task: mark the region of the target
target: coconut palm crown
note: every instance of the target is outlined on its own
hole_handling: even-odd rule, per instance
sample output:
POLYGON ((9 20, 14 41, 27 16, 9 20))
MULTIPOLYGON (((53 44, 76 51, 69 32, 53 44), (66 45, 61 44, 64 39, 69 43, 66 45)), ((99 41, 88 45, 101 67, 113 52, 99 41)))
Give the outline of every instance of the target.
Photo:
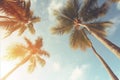
POLYGON ((28 28, 31 33, 34 34, 35 32, 35 30, 33 24, 40 21, 40 17, 37 17, 33 15, 33 11, 30 10, 31 3, 30 0, 26 1, 22 0, 0 0, 0 11, 5 13, 7 16, 0 16, 0 27, 2 27, 4 29, 8 30, 8 34, 5 36, 8 36, 14 32, 14 31, 19 30, 19 35, 20 35, 28 28))
POLYGON ((53 11, 56 18, 58 22, 56 26, 52 28, 52 33, 55 34, 60 34, 71 33, 70 39, 70 43, 71 47, 75 49, 80 48, 81 50, 85 50, 91 46, 90 42, 87 36, 88 33, 92 34, 92 35, 100 41, 108 48, 114 53, 115 53, 116 56, 120 57, 120 48, 118 47, 114 44, 109 41, 105 38, 107 34, 106 29, 106 28, 111 27, 113 23, 109 21, 98 21, 98 19, 106 15, 107 12, 111 4, 109 1, 104 2, 100 7, 98 4, 98 0, 82 0, 84 1, 76 0, 67 0, 66 5, 61 8, 61 9, 53 11))
POLYGON ((9 60, 11 60, 9 59, 14 60, 19 59, 20 62, 12 69, 3 77, 2 78, 1 80, 6 80, 6 78, 7 78, 18 68, 27 62, 29 62, 28 69, 29 72, 33 72, 38 64, 41 64, 39 65, 44 66, 46 62, 43 56, 49 57, 49 53, 46 51, 40 48, 44 47, 43 46, 43 39, 39 37, 37 38, 34 44, 27 38, 26 37, 24 38, 26 43, 27 43, 27 46, 26 46, 22 44, 17 44, 19 43, 15 44, 14 44, 8 48, 8 54, 4 57, 9 60))

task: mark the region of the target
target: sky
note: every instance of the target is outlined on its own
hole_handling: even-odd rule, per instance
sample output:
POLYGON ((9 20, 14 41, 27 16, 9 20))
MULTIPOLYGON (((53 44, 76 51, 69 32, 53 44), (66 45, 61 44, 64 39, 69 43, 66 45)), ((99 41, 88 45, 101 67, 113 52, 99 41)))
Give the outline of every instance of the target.
MULTIPOLYGON (((36 34, 32 36, 28 30, 24 32, 25 33, 21 36, 17 36, 17 32, 15 32, 10 36, 4 39, 2 39, 2 37, 5 32, 4 30, 0 29, 0 54, 2 58, 3 55, 7 54, 6 51, 7 46, 16 42, 22 43, 24 44, 23 36, 26 36, 33 41, 39 36, 43 38, 44 45, 43 48, 44 49, 50 53, 50 58, 46 58, 46 64, 44 67, 38 66, 37 67, 33 73, 28 73, 27 70, 28 63, 25 64, 17 69, 14 73, 9 76, 7 80, 54 80, 111 80, 109 76, 104 68, 97 58, 94 55, 92 50, 90 49, 86 49, 88 50, 84 52, 79 49, 77 50, 72 50, 69 44, 69 34, 61 35, 52 35, 50 31, 50 30, 56 23, 55 17, 52 14, 52 10, 55 9, 53 8, 58 9, 65 4, 62 3, 65 3, 65 0, 31 0, 32 5, 31 8, 34 12, 35 15, 41 17, 41 22, 34 25, 36 30, 36 34)), ((113 27, 107 30, 108 34, 107 39, 108 39, 118 46, 120 46, 120 35, 119 37, 120 31, 120 3, 116 4, 113 4, 105 17, 99 19, 102 20, 109 20, 114 22, 113 27)), ((94 46, 97 51, 105 60, 111 68, 113 71, 118 77, 120 80, 120 59, 116 58, 117 57, 111 53, 113 52, 111 52, 98 41, 94 37, 90 36, 90 38, 92 41, 94 46)), ((1 58, 0 63, 0 78, 3 76, 10 70, 19 62, 18 60, 14 61, 8 61, 4 60, 1 58)), ((103 1, 99 0, 101 4, 101 2, 103 1)))

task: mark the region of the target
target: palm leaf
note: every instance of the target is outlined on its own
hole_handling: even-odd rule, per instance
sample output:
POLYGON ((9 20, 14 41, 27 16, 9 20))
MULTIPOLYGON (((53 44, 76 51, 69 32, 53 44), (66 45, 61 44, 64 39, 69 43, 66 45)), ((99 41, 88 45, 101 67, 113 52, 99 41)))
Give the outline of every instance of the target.
POLYGON ((91 13, 98 8, 97 1, 98 0, 84 0, 83 5, 80 12, 80 16, 78 17, 82 17, 83 22, 84 21, 88 21, 94 18, 95 16, 91 13))
MULTIPOLYGON (((95 10, 95 14, 93 14, 97 17, 96 18, 100 17, 105 16, 106 12, 107 13, 110 6, 110 2, 107 1, 103 3, 102 6, 95 10), (96 14, 98 15, 95 15, 96 14)), ((94 12, 94 11, 93 10, 93 12, 94 12)))
POLYGON ((4 29, 8 30, 12 27, 14 27, 17 23, 17 22, 10 20, 6 20, 4 21, 0 21, 0 27, 2 27, 4 29))
POLYGON ((31 18, 31 22, 33 23, 40 22, 40 17, 35 17, 35 16, 31 18))
POLYGON ((28 23, 28 28, 31 33, 34 34, 35 34, 35 30, 33 24, 31 22, 29 25, 28 23))
POLYGON ((44 66, 46 62, 46 61, 39 56, 38 55, 36 56, 37 60, 41 66, 44 66))
POLYGON ((75 49, 79 48, 83 51, 84 51, 88 48, 91 47, 91 44, 84 31, 83 30, 79 30, 75 29, 71 35, 70 38, 70 44, 73 49, 75 49))
POLYGON ((26 27, 23 23, 19 29, 19 31, 18 35, 22 35, 27 28, 27 25, 26 27))
POLYGON ((30 8, 31 4, 30 0, 26 1, 28 2, 25 2, 25 5, 24 8, 25 6, 26 16, 29 15, 30 15, 30 8))
POLYGON ((25 16, 25 14, 26 14, 24 9, 20 6, 19 5, 20 3, 13 2, 9 1, 2 1, 0 5, 0 10, 4 11, 6 14, 13 16, 17 19, 20 19, 21 21, 21 18, 24 18, 20 16, 25 16))
POLYGON ((13 44, 8 47, 7 52, 8 54, 4 57, 9 60, 10 59, 14 60, 15 59, 20 58, 24 58, 25 54, 26 56, 27 51, 25 46, 21 44, 15 43, 17 44, 13 44))
POLYGON ((57 27, 53 27, 51 30, 52 33, 55 34, 64 34, 70 32, 72 28, 72 25, 68 26, 63 26, 65 25, 58 24, 57 27))
POLYGON ((61 11, 61 13, 67 16, 71 19, 74 20, 72 19, 76 18, 79 12, 80 8, 80 4, 79 0, 68 0, 66 4, 61 11))
POLYGON ((35 42, 35 47, 39 49, 40 48, 43 46, 43 39, 39 37, 38 38, 35 42))
POLYGON ((32 46, 32 43, 28 38, 24 37, 24 39, 27 44, 28 48, 32 48, 33 44, 32 46))
POLYGON ((43 55, 49 57, 50 56, 48 52, 44 50, 39 50, 38 54, 39 52, 39 55, 43 55))
POLYGON ((105 15, 107 12, 110 6, 110 2, 108 1, 105 2, 99 7, 97 3, 97 0, 85 0, 84 5, 81 10, 80 13, 80 17, 82 17, 83 21, 87 22, 88 21, 92 21, 90 20, 96 19, 105 15))
MULTIPOLYGON (((72 26, 73 25, 72 21, 73 23, 73 20, 67 16, 65 16, 67 15, 60 12, 62 11, 54 10, 54 15, 55 15, 58 22, 60 22, 58 23, 63 25, 66 26, 70 26, 71 25, 72 26)), ((68 11, 68 13, 69 13, 69 12, 68 11)))
POLYGON ((35 70, 36 64, 36 60, 35 56, 32 56, 29 61, 30 61, 30 65, 28 66, 28 70, 29 72, 33 72, 35 70))
POLYGON ((107 34, 105 30, 106 28, 111 27, 111 26, 113 23, 109 21, 105 21, 107 22, 96 22, 88 24, 85 25, 88 26, 89 29, 97 34, 102 35, 100 36, 105 37, 107 34))

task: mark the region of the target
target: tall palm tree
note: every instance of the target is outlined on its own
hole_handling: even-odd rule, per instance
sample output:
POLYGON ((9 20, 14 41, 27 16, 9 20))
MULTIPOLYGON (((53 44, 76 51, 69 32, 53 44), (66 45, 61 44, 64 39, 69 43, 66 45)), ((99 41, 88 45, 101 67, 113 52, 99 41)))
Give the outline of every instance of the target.
POLYGON ((42 38, 38 37, 39 38, 35 41, 34 45, 28 38, 25 37, 25 40, 27 44, 27 46, 25 46, 21 44, 16 44, 9 47, 11 48, 8 48, 8 55, 4 57, 6 57, 8 59, 14 59, 12 60, 20 59, 20 62, 10 71, 0 80, 7 80, 5 79, 9 77, 9 75, 10 75, 18 68, 27 62, 29 62, 28 70, 29 72, 33 72, 38 63, 42 65, 43 66, 44 66, 46 62, 42 57, 42 56, 46 56, 49 57, 49 53, 46 51, 41 49, 43 45, 43 43, 42 38))
POLYGON ((69 33, 71 34, 70 39, 70 44, 73 49, 75 49, 79 48, 84 51, 88 48, 92 48, 95 54, 98 58, 103 64, 107 70, 112 79, 113 80, 118 80, 117 76, 115 76, 115 75, 107 64, 103 59, 95 50, 95 49, 92 44, 87 35, 87 34, 91 34, 92 35, 100 41, 107 47, 113 51, 119 58, 120 56, 120 48, 115 45, 105 38, 106 34, 105 28, 110 27, 113 23, 109 21, 105 21, 101 22, 102 21, 97 21, 98 18, 104 16, 107 12, 111 3, 106 1, 100 6, 98 6, 98 1, 96 0, 84 0, 84 2, 83 3, 78 0, 68 0, 65 6, 62 8, 58 10, 54 10, 54 15, 55 15, 58 22, 56 26, 52 28, 52 33, 55 34, 62 34, 69 33))
POLYGON ((40 17, 37 17, 33 15, 33 11, 30 10, 31 3, 30 0, 29 1, 19 0, 1 0, 0 3, 0 11, 4 12, 7 16, 0 16, 0 26, 4 29, 8 30, 8 33, 5 35, 7 36, 11 35, 14 31, 19 30, 19 35, 20 35, 28 28, 31 33, 34 34, 35 32, 35 30, 33 24, 40 21, 40 17))

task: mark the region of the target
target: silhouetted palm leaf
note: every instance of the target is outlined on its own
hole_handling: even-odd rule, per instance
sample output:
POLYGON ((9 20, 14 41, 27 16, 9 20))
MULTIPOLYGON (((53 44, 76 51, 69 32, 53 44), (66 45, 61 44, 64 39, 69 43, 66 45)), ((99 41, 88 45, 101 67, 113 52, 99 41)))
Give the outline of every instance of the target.
POLYGON ((43 46, 43 39, 39 37, 38 38, 35 42, 35 47, 39 49, 40 48, 43 46))
POLYGON ((35 56, 32 56, 29 61, 30 63, 29 62, 28 70, 29 72, 33 72, 36 66, 36 60, 35 56))
POLYGON ((73 49, 78 49, 79 48, 84 51, 88 48, 91 47, 91 44, 84 31, 82 30, 74 30, 70 37, 70 44, 73 49))
POLYGON ((40 64, 42 65, 40 66, 44 66, 46 62, 46 61, 39 56, 36 56, 37 60, 39 63, 40 64))
POLYGON ((105 37, 107 35, 106 30, 106 28, 112 27, 110 26, 114 23, 107 21, 105 22, 97 22, 86 24, 86 27, 87 25, 89 29, 97 34, 102 35, 100 36, 105 37))
POLYGON ((23 59, 24 57, 22 56, 25 56, 27 52, 27 50, 25 46, 17 43, 15 44, 14 44, 8 47, 7 52, 9 54, 4 57, 9 60, 9 59, 13 59, 12 60, 14 59, 21 58, 23 59))
POLYGON ((32 50, 32 43, 28 38, 24 37, 25 42, 27 43, 27 47, 31 48, 32 50))
POLYGON ((50 56, 48 52, 44 50, 39 50, 38 54, 40 55, 49 57, 50 56))
POLYGON ((29 25, 28 23, 28 28, 31 33, 34 34, 35 34, 35 30, 33 24, 31 22, 29 25))
POLYGON ((52 28, 51 30, 53 34, 60 34, 69 33, 73 27, 72 25, 68 26, 65 26, 61 24, 56 25, 58 26, 52 28))
POLYGON ((4 12, 9 15, 13 16, 17 19, 21 19, 22 17, 20 16, 25 16, 25 10, 22 9, 20 5, 22 4, 17 2, 5 0, 1 0, 0 5, 0 10, 4 12))
POLYGON ((107 1, 102 4, 103 5, 99 7, 98 4, 98 0, 84 0, 84 3, 82 7, 80 12, 80 16, 78 17, 81 17, 83 21, 86 21, 84 22, 89 21, 90 21, 99 17, 100 17, 104 16, 107 12, 109 8, 110 5, 108 1, 107 1))

